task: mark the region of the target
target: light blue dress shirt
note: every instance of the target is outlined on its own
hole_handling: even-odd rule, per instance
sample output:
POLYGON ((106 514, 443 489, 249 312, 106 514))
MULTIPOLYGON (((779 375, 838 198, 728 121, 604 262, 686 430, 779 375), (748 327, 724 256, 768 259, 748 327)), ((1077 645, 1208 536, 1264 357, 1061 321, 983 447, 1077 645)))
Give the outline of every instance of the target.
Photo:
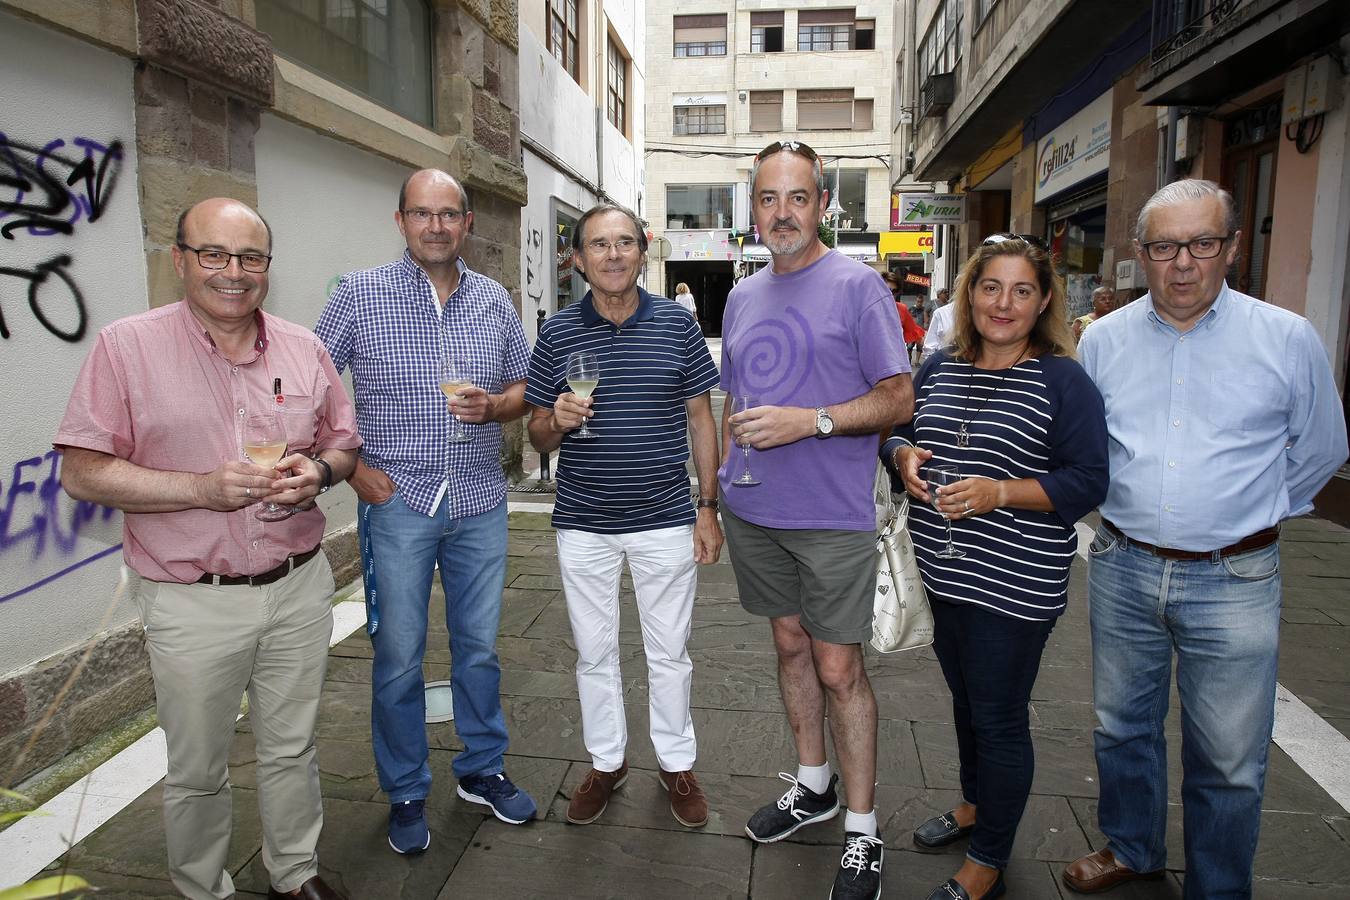
POLYGON ((1150 294, 1095 322, 1084 334, 1079 348, 1080 362, 1101 391, 1106 408, 1111 482, 1100 513, 1128 536, 1161 546, 1198 552, 1221 548, 1288 518, 1311 511, 1313 497, 1347 457, 1347 438, 1342 406, 1325 351, 1314 329, 1303 317, 1235 291, 1225 285, 1213 305, 1192 329, 1183 334, 1156 313, 1150 294))

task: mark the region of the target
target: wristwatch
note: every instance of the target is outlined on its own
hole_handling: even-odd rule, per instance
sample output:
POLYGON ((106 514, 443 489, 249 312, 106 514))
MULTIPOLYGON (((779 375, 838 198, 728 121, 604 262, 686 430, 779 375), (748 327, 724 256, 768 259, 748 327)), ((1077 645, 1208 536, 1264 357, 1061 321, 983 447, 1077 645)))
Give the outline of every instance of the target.
POLYGON ((322 466, 324 472, 319 489, 316 493, 321 494, 326 492, 331 488, 333 479, 333 472, 330 464, 316 453, 311 458, 317 463, 322 466))
POLYGON ((835 425, 834 421, 825 408, 821 407, 815 409, 816 415, 816 429, 815 436, 822 439, 830 437, 833 433, 835 425))

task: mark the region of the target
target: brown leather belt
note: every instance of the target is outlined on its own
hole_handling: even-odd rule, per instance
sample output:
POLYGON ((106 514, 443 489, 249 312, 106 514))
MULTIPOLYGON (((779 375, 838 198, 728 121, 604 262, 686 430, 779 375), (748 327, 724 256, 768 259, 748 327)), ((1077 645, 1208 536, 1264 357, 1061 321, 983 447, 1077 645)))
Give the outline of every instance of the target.
POLYGON ((1279 537, 1279 526, 1273 526, 1245 537, 1234 543, 1214 551, 1189 551, 1157 546, 1138 540, 1127 535, 1111 522, 1103 517, 1102 522, 1106 528, 1131 544, 1162 558, 1190 561, 1210 560, 1217 554, 1219 559, 1263 548, 1277 542, 1279 537))
POLYGON ((255 575, 225 575, 203 574, 196 583, 224 586, 237 586, 241 585, 262 586, 276 582, 315 557, 322 548, 317 545, 309 551, 290 557, 271 570, 255 575))

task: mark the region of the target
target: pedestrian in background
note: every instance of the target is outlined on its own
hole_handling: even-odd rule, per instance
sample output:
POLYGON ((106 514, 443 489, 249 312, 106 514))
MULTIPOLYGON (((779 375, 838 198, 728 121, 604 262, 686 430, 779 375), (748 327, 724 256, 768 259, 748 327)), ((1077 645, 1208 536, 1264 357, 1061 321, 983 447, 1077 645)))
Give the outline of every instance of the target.
POLYGON ((935 850, 970 836, 965 862, 955 876, 929 894, 929 900, 981 900, 1005 893, 1003 877, 1032 784, 1035 762, 1027 710, 1046 640, 1066 607, 1070 566, 1077 552, 1076 522, 1105 496, 1107 479, 1106 427, 1100 394, 1073 357, 1073 340, 1065 320, 1065 288, 1045 247, 1003 233, 988 238, 964 266, 957 280, 951 343, 924 363, 915 379, 916 411, 912 422, 897 428, 880 454, 902 488, 921 502, 910 505, 910 526, 920 570, 934 615, 934 648, 953 699, 962 801, 955 809, 918 825, 912 840, 922 850, 935 850), (948 465, 956 480, 936 489, 935 469, 948 465))
POLYGON ((676 284, 675 302, 690 313, 694 317, 696 322, 700 319, 699 318, 696 301, 691 292, 689 286, 685 283, 681 282, 676 284))
POLYGON ((702 827, 708 820, 708 802, 693 771, 697 748, 690 708, 692 665, 686 646, 691 631, 698 565, 716 562, 724 538, 718 523, 716 426, 709 396, 718 372, 698 327, 682 309, 637 287, 647 243, 641 224, 629 209, 605 202, 582 214, 573 233, 574 265, 591 286, 584 298, 545 321, 531 358, 526 397, 533 407, 528 429, 532 445, 543 454, 560 449, 553 517, 564 593, 577 653, 576 672, 584 741, 593 765, 570 799, 565 817, 575 825, 595 822, 628 776, 626 720, 620 662, 620 580, 626 558, 631 573, 648 671, 649 731, 673 817, 686 827, 702 827), (599 379, 592 392, 569 382, 569 359, 578 352, 596 355, 599 379), (697 507, 691 502, 687 469, 691 448, 699 483, 697 507), (585 421, 593 438, 576 434, 585 421))
POLYGON ((845 840, 831 896, 835 900, 873 900, 881 895, 883 848, 874 807, 877 728, 876 702, 863 665, 862 642, 870 638, 877 555, 873 493, 878 433, 910 417, 913 393, 893 298, 876 271, 824 246, 816 235, 829 198, 819 156, 803 143, 791 141, 773 143, 756 156, 751 172, 752 206, 757 227, 771 255, 770 265, 738 283, 730 296, 724 327, 722 386, 728 395, 723 424, 727 457, 719 473, 727 536, 742 606, 769 619, 778 659, 779 682, 798 757, 796 774, 780 774, 792 787, 752 815, 745 830, 756 842, 777 842, 805 825, 835 817, 840 803, 825 751, 825 705, 846 793, 845 840), (749 466, 755 483, 738 478, 749 466), (745 457, 732 443, 748 446, 745 457))
POLYGON ((1081 336, 1088 326, 1110 313, 1114 307, 1114 292, 1110 287, 1103 285, 1096 288, 1092 294, 1093 309, 1090 313, 1077 317, 1073 322, 1073 332, 1075 341, 1081 340, 1081 336))
POLYGON ((340 372, 350 364, 363 451, 350 481, 357 494, 363 561, 376 573, 379 623, 372 638, 372 738, 380 785, 391 805, 387 840, 396 853, 420 853, 430 845, 430 832, 424 808, 432 783, 427 742, 423 670, 431 579, 438 566, 445 597, 455 729, 464 747, 452 763, 460 798, 489 807, 499 820, 518 825, 536 816, 534 799, 513 784, 503 769, 508 736, 499 696, 500 668, 496 648, 507 553, 506 479, 501 465, 502 423, 522 417, 529 348, 509 294, 498 282, 467 267, 460 254, 474 222, 468 196, 459 181, 443 171, 428 168, 411 174, 401 188, 394 220, 408 246, 401 258, 384 266, 345 275, 315 326, 340 372), (455 418, 462 423, 465 440, 455 440, 455 418))
POLYGON ((923 342, 921 363, 949 344, 949 336, 952 326, 953 307, 949 300, 949 291, 944 288, 937 292, 937 298, 926 319, 926 334, 923 342))
POLYGON ((924 329, 919 326, 913 317, 901 294, 901 284, 896 274, 888 271, 881 274, 893 296, 902 327, 902 336, 906 346, 907 356, 912 361, 917 350, 921 347, 925 334, 924 329))
POLYGON ((1074 891, 1099 893, 1131 880, 1164 877, 1169 789, 1164 723, 1174 662, 1181 705, 1185 898, 1249 898, 1274 709, 1281 600, 1279 522, 1311 511, 1313 498, 1347 456, 1346 425, 1327 354, 1312 325, 1301 316, 1230 289, 1224 278, 1241 245, 1232 196, 1211 181, 1183 180, 1163 187, 1146 202, 1138 215, 1135 250, 1147 278, 1149 294, 1088 327, 1079 348, 1083 365, 1102 393, 1109 427, 1111 480, 1090 554, 1088 587, 1094 661, 1095 749, 1100 785, 1098 824, 1108 844, 1065 868, 1062 879, 1074 891))
POLYGON ((79 376, 55 442, 63 454, 61 482, 71 497, 123 510, 125 564, 142 576, 138 600, 167 752, 163 807, 170 879, 191 900, 234 897, 229 870, 232 806, 227 764, 241 697, 247 691, 257 755, 257 784, 270 900, 288 896, 330 900, 342 896, 321 879, 316 848, 324 820, 314 732, 332 632, 333 574, 320 546, 326 519, 312 500, 352 470, 359 444, 352 406, 328 355, 313 333, 260 310, 269 289, 271 230, 254 210, 230 198, 203 200, 180 216, 172 257, 184 289, 184 301, 119 320, 103 329, 79 376), (287 448, 273 468, 248 462, 246 444, 253 442, 248 418, 261 412, 279 424, 287 448), (260 500, 295 510, 280 521, 258 519, 260 500))

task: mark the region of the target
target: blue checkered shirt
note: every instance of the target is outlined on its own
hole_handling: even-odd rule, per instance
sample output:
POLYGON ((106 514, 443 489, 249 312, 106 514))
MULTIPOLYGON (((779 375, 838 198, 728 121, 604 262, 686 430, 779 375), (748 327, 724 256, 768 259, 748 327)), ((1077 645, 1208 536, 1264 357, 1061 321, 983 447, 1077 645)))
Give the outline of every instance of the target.
POLYGON ((439 385, 439 361, 448 350, 471 361, 475 385, 495 394, 526 377, 529 351, 522 325, 505 288, 459 261, 460 282, 446 303, 443 316, 430 279, 407 252, 396 262, 346 275, 331 296, 315 328, 340 373, 350 364, 364 463, 389 475, 409 507, 428 516, 434 513, 443 491, 448 492, 456 518, 490 511, 505 498, 506 479, 500 460, 502 429, 501 423, 465 424, 472 441, 454 444, 446 441, 452 418, 439 385))

